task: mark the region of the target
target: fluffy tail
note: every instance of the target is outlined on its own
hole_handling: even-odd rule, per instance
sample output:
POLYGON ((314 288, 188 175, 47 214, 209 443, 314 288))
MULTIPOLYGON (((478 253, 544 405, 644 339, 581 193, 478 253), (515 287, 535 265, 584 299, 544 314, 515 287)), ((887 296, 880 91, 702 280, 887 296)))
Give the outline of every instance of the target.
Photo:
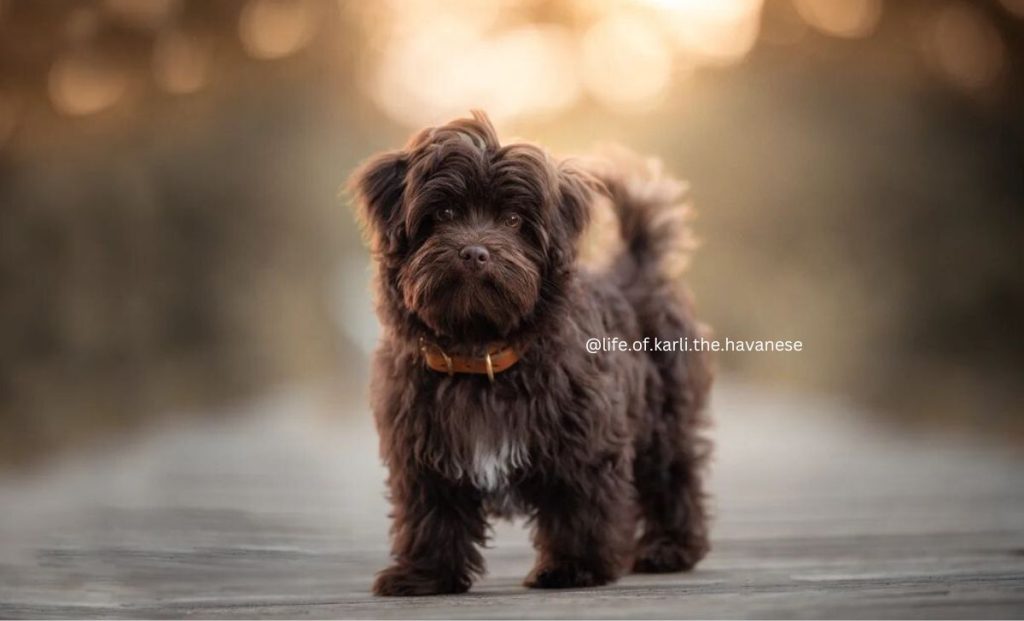
POLYGON ((689 184, 664 174, 660 160, 653 158, 643 158, 621 147, 603 149, 599 156, 586 161, 586 169, 607 187, 608 198, 619 225, 619 232, 625 248, 616 261, 616 268, 627 278, 639 277, 644 280, 654 277, 663 282, 677 281, 687 268, 691 256, 697 244, 690 227, 693 214, 689 199, 689 184))

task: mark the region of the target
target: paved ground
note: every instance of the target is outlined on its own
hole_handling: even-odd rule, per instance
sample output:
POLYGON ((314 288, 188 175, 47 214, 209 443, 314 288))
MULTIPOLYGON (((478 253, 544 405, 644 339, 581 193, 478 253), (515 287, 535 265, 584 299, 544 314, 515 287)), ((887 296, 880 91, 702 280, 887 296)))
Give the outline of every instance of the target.
POLYGON ((613 586, 592 590, 539 593, 518 586, 533 558, 525 534, 518 525, 499 525, 488 559, 490 575, 465 596, 414 599, 378 599, 367 594, 374 572, 387 563, 385 507, 373 433, 366 414, 338 416, 336 402, 313 390, 287 392, 245 407, 246 416, 184 428, 169 427, 99 454, 70 458, 29 480, 0 480, 0 617, 777 617, 1024 617, 1024 455, 1018 450, 933 436, 913 436, 879 431, 842 404, 781 396, 724 384, 715 396, 717 454, 712 485, 716 510, 713 554, 689 575, 630 576, 613 586))

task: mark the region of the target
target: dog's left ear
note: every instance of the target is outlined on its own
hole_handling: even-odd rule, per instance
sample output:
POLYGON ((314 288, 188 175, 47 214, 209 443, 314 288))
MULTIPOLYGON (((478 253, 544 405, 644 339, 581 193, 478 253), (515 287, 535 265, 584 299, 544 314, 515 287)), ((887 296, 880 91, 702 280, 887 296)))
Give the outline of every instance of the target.
POLYGON ((392 151, 375 156, 358 168, 352 175, 347 184, 348 190, 353 193, 361 219, 372 231, 376 252, 393 252, 400 246, 403 230, 401 212, 407 166, 407 157, 405 151, 392 151))
POLYGON ((595 192, 600 191, 601 185, 596 178, 571 163, 564 162, 558 166, 558 176, 559 208, 566 233, 571 241, 575 241, 582 233, 589 221, 591 205, 595 192))
POLYGON ((551 250, 551 255, 557 270, 569 269, 575 261, 578 241, 590 218, 591 203, 594 198, 594 193, 602 186, 598 180, 583 170, 568 162, 563 162, 557 166, 557 190, 558 226, 561 242, 554 245, 551 250))

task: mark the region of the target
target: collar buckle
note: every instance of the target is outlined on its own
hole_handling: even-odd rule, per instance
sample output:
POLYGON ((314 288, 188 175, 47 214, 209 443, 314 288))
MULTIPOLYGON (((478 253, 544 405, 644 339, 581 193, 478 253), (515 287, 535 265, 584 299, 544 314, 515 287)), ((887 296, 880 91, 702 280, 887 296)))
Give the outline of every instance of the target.
POLYGON ((492 360, 490 350, 485 355, 486 369, 489 380, 492 384, 495 382, 495 378, 492 360))

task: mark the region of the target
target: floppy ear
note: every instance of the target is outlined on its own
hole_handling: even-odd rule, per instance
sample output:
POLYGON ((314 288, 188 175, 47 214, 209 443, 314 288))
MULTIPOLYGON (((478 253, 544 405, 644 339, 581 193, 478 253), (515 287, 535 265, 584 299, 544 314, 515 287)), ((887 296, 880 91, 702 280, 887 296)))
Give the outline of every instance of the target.
POLYGON ((551 255, 557 270, 569 269, 575 261, 578 241, 590 218, 591 206, 595 191, 601 187, 600 182, 588 173, 570 164, 563 162, 556 169, 557 182, 556 195, 558 218, 557 227, 561 243, 555 243, 551 250, 551 255))
POLYGON ((602 188, 601 183, 593 176, 572 164, 563 162, 558 168, 558 197, 560 213, 565 231, 570 240, 576 240, 584 230, 590 219, 591 204, 594 199, 594 193, 602 188))
POLYGON ((359 167, 350 177, 347 186, 355 198, 360 217, 373 234, 375 252, 392 252, 397 250, 404 235, 400 213, 405 186, 407 163, 404 150, 380 154, 372 158, 359 167))

